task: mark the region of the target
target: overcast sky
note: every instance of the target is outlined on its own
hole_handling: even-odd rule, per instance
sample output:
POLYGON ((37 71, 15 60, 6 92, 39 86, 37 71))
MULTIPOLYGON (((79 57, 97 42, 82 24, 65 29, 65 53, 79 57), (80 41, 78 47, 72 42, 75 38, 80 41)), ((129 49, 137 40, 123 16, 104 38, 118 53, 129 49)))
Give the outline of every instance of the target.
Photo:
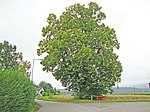
MULTIPOLYGON (((145 84, 145 88, 150 80, 150 0, 93 0, 93 2, 97 2, 102 7, 102 11, 106 14, 107 19, 103 22, 110 27, 115 29, 119 41, 121 45, 120 50, 116 51, 123 66, 123 72, 121 77, 122 79, 120 86, 131 86, 131 87, 143 84, 145 84)), ((42 58, 37 56, 36 51, 38 47, 38 43, 42 38, 41 28, 47 25, 46 20, 49 14, 49 13, 53 13, 59 16, 65 9, 67 7, 75 3, 88 4, 91 0, 0 0, 0 42, 6 40, 13 44, 17 46, 17 50, 23 53, 24 59, 31 61, 36 58, 42 58)), ((61 83, 56 81, 50 73, 46 73, 42 71, 42 67, 39 62, 41 61, 35 61, 34 72, 34 82, 38 84, 42 79, 50 83, 57 88, 62 88, 61 83)))

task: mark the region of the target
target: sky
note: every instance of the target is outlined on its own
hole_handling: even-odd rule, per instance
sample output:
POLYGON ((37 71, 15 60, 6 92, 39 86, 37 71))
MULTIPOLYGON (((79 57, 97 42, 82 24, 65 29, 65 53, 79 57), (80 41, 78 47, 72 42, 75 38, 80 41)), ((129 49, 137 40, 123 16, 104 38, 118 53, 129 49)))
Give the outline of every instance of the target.
MULTIPOLYGON (((115 52, 119 55, 119 60, 121 61, 123 68, 121 79, 121 83, 119 83, 119 86, 128 86, 132 87, 135 86, 139 87, 142 85, 147 88, 147 85, 150 81, 150 38, 150 0, 92 0, 102 6, 102 11, 106 14, 106 18, 103 22, 111 28, 115 29, 118 40, 120 43, 120 49, 115 52)), ((64 10, 65 12, 65 8, 76 3, 79 3, 87 5, 91 0, 0 0, 0 42, 3 42, 5 40, 9 41, 12 44, 17 46, 17 51, 23 53, 24 59, 30 61, 32 64, 33 59, 41 59, 44 57, 38 57, 36 53, 38 46, 39 41, 43 38, 41 33, 42 27, 47 25, 46 19, 50 13, 54 13, 59 17, 64 10)), ((52 84, 53 87, 59 88, 63 88, 60 82, 55 80, 55 79, 50 72, 48 73, 42 71, 42 67, 40 64, 40 60, 36 60, 35 63, 33 75, 34 83, 38 84, 39 82, 43 80, 47 82, 52 84)))

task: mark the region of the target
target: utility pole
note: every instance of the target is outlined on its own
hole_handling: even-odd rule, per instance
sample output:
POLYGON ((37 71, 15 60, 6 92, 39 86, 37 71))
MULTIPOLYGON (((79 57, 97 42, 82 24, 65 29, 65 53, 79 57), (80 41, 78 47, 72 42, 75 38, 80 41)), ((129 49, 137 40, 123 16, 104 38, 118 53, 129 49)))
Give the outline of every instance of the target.
POLYGON ((134 88, 134 95, 136 91, 135 85, 134 88))
POLYGON ((33 78, 34 66, 34 61, 39 60, 43 60, 41 59, 33 59, 32 72, 31 79, 33 83, 33 78))
POLYGON ((148 89, 150 92, 150 83, 148 83, 148 89))

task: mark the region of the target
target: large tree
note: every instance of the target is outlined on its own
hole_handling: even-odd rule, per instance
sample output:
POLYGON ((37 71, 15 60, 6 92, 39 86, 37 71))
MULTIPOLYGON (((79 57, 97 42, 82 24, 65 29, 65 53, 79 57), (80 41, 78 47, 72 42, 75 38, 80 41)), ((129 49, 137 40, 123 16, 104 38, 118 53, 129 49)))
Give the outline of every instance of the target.
POLYGON ((44 39, 39 42, 39 48, 36 53, 39 55, 45 54, 47 56, 40 62, 44 66, 42 70, 47 71, 51 71, 55 78, 61 82, 63 86, 70 90, 70 89, 76 91, 77 95, 81 98, 89 98, 90 95, 99 95, 106 94, 111 92, 111 87, 115 85, 115 83, 120 79, 122 68, 120 61, 118 61, 118 57, 114 51, 114 49, 119 49, 119 43, 116 36, 114 29, 107 26, 102 22, 106 17, 104 13, 101 11, 101 7, 96 3, 90 2, 86 8, 84 5, 79 4, 75 4, 67 8, 65 12, 64 11, 58 19, 55 14, 49 14, 49 17, 47 18, 48 26, 43 27, 42 31, 44 39))
POLYGON ((16 50, 17 48, 16 46, 11 44, 7 41, 2 42, 4 43, 0 43, 0 69, 18 69, 24 73, 27 73, 25 74, 30 75, 30 71, 29 70, 31 65, 30 62, 26 61, 23 60, 23 57, 21 52, 17 52, 16 50))

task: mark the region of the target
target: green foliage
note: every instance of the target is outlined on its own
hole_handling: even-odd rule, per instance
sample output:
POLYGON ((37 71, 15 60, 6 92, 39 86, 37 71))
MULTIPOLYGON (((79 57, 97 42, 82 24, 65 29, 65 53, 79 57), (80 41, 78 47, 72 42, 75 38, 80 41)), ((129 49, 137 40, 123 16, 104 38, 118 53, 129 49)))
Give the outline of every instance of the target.
POLYGON ((48 25, 42 29, 44 39, 39 42, 39 48, 37 51, 37 55, 47 54, 45 58, 40 62, 44 66, 43 70, 48 72, 48 71, 52 72, 55 78, 61 82, 63 86, 70 90, 70 89, 76 92, 79 98, 88 98, 92 95, 100 95, 110 93, 112 92, 111 87, 115 85, 115 83, 120 79, 122 68, 120 61, 118 61, 118 56, 114 53, 114 49, 119 49, 119 43, 116 36, 114 28, 110 28, 103 23, 102 22, 106 17, 104 13, 101 11, 101 7, 97 4, 91 1, 86 8, 84 5, 77 4, 73 5, 66 9, 66 11, 61 14, 60 18, 57 18, 55 14, 49 14, 49 17, 47 19, 48 25))
POLYGON ((29 70, 31 65, 30 62, 26 61, 23 60, 23 57, 21 52, 16 52, 17 47, 15 45, 9 44, 9 42, 7 41, 2 42, 4 43, 0 43, 0 68, 3 69, 7 69, 11 68, 15 69, 17 68, 26 74, 30 75, 30 74, 29 70))
POLYGON ((54 90, 51 84, 44 81, 42 81, 39 83, 39 87, 44 89, 44 92, 46 96, 50 94, 50 93, 54 93, 54 90))
POLYGON ((35 87, 31 81, 30 81, 28 77, 18 70, 7 69, 3 70, 0 69, 0 102, 0 112, 30 112, 33 108, 35 96, 35 87))

